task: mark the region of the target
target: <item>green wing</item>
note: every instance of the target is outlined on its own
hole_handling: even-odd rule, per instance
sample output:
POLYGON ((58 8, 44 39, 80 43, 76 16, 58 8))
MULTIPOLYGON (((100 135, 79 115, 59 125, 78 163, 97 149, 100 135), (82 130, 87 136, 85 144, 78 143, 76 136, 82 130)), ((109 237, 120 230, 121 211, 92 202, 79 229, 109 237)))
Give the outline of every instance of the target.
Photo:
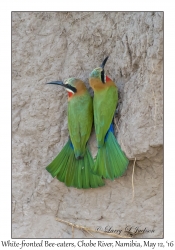
POLYGON ((69 101, 68 108, 68 125, 70 137, 74 148, 74 150, 76 157, 83 156, 85 152, 86 144, 89 138, 91 131, 93 119, 93 114, 92 99, 89 93, 87 91, 84 95, 77 96, 69 101))
POLYGON ((102 146, 104 143, 104 139, 107 132, 109 128, 113 118, 117 104, 118 100, 118 92, 116 87, 115 86, 111 86, 99 91, 95 91, 94 96, 94 100, 93 104, 94 110, 94 118, 96 135, 98 143, 98 146, 102 146))

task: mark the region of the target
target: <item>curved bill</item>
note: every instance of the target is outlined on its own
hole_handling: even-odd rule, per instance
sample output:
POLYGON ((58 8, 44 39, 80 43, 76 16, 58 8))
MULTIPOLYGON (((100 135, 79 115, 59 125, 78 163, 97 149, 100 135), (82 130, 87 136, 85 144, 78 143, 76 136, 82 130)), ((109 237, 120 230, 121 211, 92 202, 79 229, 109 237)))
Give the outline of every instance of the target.
POLYGON ((104 60, 100 66, 100 67, 104 69, 104 67, 109 57, 108 55, 104 60))
POLYGON ((52 81, 54 82, 45 83, 48 84, 52 84, 59 85, 65 87, 65 88, 70 90, 74 92, 74 93, 77 92, 77 89, 69 84, 64 84, 63 81, 52 81))
POLYGON ((64 85, 63 81, 52 81, 54 82, 45 83, 48 84, 54 84, 64 86, 64 85))

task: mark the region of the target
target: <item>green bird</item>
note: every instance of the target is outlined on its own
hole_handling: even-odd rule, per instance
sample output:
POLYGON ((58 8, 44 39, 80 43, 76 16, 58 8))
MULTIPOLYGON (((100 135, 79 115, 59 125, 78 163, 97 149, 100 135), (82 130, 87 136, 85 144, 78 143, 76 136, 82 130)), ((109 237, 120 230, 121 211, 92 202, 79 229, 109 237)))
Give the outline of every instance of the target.
POLYGON ((105 75, 104 67, 108 58, 107 56, 100 67, 94 69, 90 74, 89 81, 90 85, 94 91, 94 98, 93 103, 94 117, 95 129, 98 147, 97 155, 93 169, 92 169, 94 173, 104 178, 112 179, 122 176, 127 168, 129 162, 127 158, 121 149, 114 135, 114 131, 112 122, 117 105, 118 101, 118 90, 115 84, 109 77, 105 75))
POLYGON ((58 180, 65 183, 66 186, 88 189, 86 188, 96 188, 104 185, 104 182, 102 178, 93 174, 90 169, 93 169, 94 162, 91 153, 87 144, 88 140, 90 136, 92 127, 93 119, 93 111, 92 98, 89 93, 85 85, 81 80, 74 78, 70 78, 64 83, 61 81, 55 81, 47 83, 59 85, 63 87, 67 90, 68 94, 68 126, 70 138, 59 154, 56 157, 46 168, 49 173, 54 177, 56 176, 58 180))

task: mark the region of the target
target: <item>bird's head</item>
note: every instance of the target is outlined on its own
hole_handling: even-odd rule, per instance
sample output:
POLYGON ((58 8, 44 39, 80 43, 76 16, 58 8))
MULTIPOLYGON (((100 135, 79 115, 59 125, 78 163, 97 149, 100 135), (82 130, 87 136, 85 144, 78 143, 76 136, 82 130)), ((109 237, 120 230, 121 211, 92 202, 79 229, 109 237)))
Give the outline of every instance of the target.
POLYGON ((85 84, 79 79, 72 77, 67 79, 63 82, 64 81, 55 81, 47 83, 48 84, 52 84, 59 85, 63 87, 67 90, 68 94, 68 97, 69 99, 86 91, 87 90, 85 84))
POLYGON ((90 73, 89 80, 90 84, 93 89, 99 88, 103 88, 105 84, 108 79, 110 80, 111 79, 107 77, 104 70, 105 65, 108 59, 108 55, 103 61, 101 65, 99 66, 101 67, 96 68, 90 73))
POLYGON ((90 74, 90 78, 94 78, 101 79, 99 80, 103 83, 105 83, 105 74, 104 67, 108 59, 108 57, 106 57, 100 66, 100 67, 94 69, 90 74))

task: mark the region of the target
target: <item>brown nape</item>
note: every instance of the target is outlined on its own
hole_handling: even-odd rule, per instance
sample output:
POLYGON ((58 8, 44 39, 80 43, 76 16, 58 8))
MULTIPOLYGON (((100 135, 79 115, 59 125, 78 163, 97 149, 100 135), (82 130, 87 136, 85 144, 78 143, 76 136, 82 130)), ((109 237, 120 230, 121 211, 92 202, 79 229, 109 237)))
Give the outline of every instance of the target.
POLYGON ((73 95, 75 96, 80 95, 86 92, 87 90, 86 86, 85 86, 84 82, 78 79, 74 84, 74 85, 77 90, 77 92, 73 95))
POLYGON ((91 86, 93 90, 101 90, 110 86, 116 86, 114 82, 112 80, 110 81, 106 81, 108 82, 104 83, 98 78, 90 78, 89 80, 90 86, 91 86))

